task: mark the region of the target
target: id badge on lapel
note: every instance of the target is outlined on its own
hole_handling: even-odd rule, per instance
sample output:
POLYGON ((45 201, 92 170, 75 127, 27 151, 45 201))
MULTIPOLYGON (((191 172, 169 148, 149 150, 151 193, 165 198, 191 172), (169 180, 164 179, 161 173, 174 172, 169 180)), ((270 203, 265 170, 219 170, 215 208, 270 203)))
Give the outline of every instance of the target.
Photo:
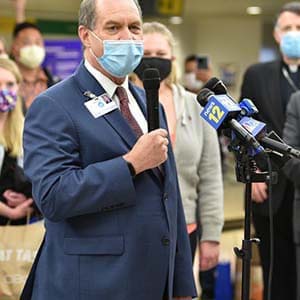
POLYGON ((101 95, 93 97, 92 99, 84 103, 86 107, 93 116, 95 118, 101 117, 102 116, 118 108, 117 104, 105 93, 101 95))

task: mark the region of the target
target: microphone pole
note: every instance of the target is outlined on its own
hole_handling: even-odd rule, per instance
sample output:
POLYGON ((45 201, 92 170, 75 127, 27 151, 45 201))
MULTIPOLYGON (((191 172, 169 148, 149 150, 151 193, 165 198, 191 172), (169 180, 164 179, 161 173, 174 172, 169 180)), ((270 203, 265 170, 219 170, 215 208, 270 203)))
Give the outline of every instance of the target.
POLYGON ((149 132, 153 130, 157 129, 160 127, 159 120, 159 95, 160 79, 160 75, 158 69, 154 68, 148 68, 144 71, 143 76, 143 83, 146 94, 147 104, 147 116, 148 130, 149 132))

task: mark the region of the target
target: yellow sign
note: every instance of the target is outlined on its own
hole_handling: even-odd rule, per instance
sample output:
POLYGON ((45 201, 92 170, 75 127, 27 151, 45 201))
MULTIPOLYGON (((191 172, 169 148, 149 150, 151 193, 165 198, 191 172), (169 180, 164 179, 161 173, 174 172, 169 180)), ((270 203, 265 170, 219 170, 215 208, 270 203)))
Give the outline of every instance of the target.
POLYGON ((174 15, 178 16, 182 14, 183 10, 183 1, 185 0, 157 0, 157 9, 160 14, 165 15, 174 15))
MULTIPOLYGON (((14 27, 16 23, 16 22, 15 18, 11 17, 5 17, 5 16, 0 18, 0 33, 3 34, 7 34, 11 35, 14 27)), ((30 18, 26 20, 33 23, 36 21, 32 18, 30 18)))
POLYGON ((0 29, 1 33, 7 33, 11 34, 15 24, 15 18, 5 17, 1 17, 0 20, 0 29))

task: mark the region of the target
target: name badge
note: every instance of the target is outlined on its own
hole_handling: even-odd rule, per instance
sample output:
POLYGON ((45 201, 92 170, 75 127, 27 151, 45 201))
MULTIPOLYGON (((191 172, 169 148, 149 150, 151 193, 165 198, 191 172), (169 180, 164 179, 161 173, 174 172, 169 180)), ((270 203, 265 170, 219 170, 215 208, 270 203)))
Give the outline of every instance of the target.
POLYGON ((84 103, 86 107, 93 116, 95 118, 97 118, 106 114, 118 108, 117 104, 106 94, 103 94, 90 100, 84 103))

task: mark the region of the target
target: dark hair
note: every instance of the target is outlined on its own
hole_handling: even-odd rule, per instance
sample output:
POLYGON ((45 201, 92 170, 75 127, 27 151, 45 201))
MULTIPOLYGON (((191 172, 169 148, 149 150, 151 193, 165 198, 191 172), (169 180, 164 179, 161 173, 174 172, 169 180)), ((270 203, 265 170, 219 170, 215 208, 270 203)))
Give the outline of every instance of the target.
POLYGON ((197 55, 193 54, 189 55, 185 58, 185 64, 189 62, 196 61, 198 57, 197 55))
POLYGON ((13 30, 13 38, 16 38, 19 33, 23 30, 30 28, 34 29, 38 31, 42 34, 42 33, 40 29, 36 24, 29 22, 24 22, 16 24, 13 30))
POLYGON ((285 4, 280 10, 276 18, 275 22, 275 26, 277 25, 278 19, 281 14, 285 12, 288 12, 293 13, 299 16, 300 16, 300 2, 298 1, 293 1, 295 2, 290 2, 285 4))

